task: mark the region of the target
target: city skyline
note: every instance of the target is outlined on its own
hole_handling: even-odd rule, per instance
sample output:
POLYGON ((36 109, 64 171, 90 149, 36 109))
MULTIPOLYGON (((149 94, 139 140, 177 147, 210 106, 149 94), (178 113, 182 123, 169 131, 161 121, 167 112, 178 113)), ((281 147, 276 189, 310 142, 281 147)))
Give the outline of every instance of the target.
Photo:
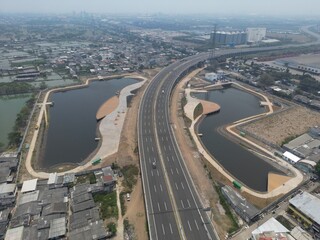
POLYGON ((250 0, 244 0, 240 1, 234 0, 221 1, 215 0, 200 0, 196 1, 192 0, 178 0, 174 1, 164 0, 160 1, 136 0, 137 1, 124 0, 117 2, 113 2, 98 0, 91 1, 79 0, 72 0, 64 1, 60 0, 52 1, 48 1, 44 4, 44 0, 28 0, 22 1, 14 0, 10 1, 4 0, 0 0, 0 13, 4 13, 8 12, 13 13, 66 13, 84 11, 95 13, 145 13, 149 14, 156 13, 181 14, 206 14, 241 15, 272 16, 318 16, 317 10, 320 8, 320 3, 315 0, 308 0, 304 1, 298 0, 283 0, 280 2, 275 0, 265 1, 259 1, 255 2, 250 0))

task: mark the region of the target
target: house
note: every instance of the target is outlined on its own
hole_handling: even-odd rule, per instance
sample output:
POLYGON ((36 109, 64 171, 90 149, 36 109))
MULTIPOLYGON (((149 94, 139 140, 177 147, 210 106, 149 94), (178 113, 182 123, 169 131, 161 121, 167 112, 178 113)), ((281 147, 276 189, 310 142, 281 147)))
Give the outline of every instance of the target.
POLYGON ((0 209, 6 206, 10 206, 14 204, 16 199, 17 189, 16 184, 13 184, 4 183, 0 184, 0 209))

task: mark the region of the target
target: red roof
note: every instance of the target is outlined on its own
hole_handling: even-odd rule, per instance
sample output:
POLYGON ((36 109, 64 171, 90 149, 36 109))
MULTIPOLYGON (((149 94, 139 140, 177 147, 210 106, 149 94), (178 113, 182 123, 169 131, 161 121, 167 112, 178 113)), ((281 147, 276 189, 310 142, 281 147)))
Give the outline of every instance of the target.
POLYGON ((103 176, 103 181, 105 182, 109 182, 113 181, 113 177, 110 175, 106 175, 108 176, 103 176))

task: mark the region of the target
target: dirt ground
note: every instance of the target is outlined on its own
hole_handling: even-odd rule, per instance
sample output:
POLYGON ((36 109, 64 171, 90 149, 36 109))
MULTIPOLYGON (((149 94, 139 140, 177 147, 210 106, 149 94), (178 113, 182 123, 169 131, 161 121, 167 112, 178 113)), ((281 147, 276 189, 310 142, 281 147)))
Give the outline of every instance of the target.
POLYGON ((114 96, 110 98, 101 105, 96 114, 96 119, 99 120, 103 118, 115 110, 119 103, 119 98, 118 96, 114 96))
POLYGON ((212 207, 212 213, 213 223, 216 230, 220 238, 224 239, 226 232, 232 224, 230 220, 221 209, 221 205, 219 203, 219 198, 217 193, 216 193, 211 180, 208 175, 208 170, 204 167, 204 163, 201 158, 198 152, 195 148, 188 134, 184 128, 185 127, 184 122, 182 115, 181 105, 180 101, 182 89, 182 85, 181 83, 176 86, 172 99, 171 112, 171 118, 174 124, 175 134, 179 146, 183 156, 196 188, 201 198, 204 207, 212 207))
POLYGON ((262 137, 266 140, 274 144, 280 145, 288 137, 293 136, 300 135, 306 132, 311 127, 320 125, 320 113, 316 112, 300 106, 294 106, 294 107, 285 111, 274 114, 255 122, 249 124, 243 127, 246 130, 252 133, 262 137))
POLYGON ((301 43, 310 42, 311 40, 310 38, 303 34, 298 34, 280 33, 267 33, 267 37, 269 38, 273 38, 281 40, 285 40, 288 39, 293 41, 294 42, 301 43))

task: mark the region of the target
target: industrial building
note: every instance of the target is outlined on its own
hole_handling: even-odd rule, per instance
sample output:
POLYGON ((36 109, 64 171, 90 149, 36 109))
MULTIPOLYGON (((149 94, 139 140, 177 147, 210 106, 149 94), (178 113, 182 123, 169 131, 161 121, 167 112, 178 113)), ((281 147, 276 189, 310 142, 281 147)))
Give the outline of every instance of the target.
POLYGON ((257 43, 265 39, 266 35, 266 28, 247 28, 246 30, 247 38, 247 42, 250 43, 257 43))
POLYGON ((246 44, 247 39, 247 35, 246 32, 239 32, 241 31, 234 32, 230 32, 218 31, 216 32, 211 34, 211 40, 217 45, 215 46, 222 45, 228 45, 232 46, 237 45, 246 44))
POLYGON ((306 228, 310 228, 311 229, 316 233, 320 234, 320 199, 313 195, 307 192, 301 192, 303 193, 297 195, 293 198, 289 200, 290 205, 289 206, 289 212, 298 219, 298 221, 302 223, 306 228))

